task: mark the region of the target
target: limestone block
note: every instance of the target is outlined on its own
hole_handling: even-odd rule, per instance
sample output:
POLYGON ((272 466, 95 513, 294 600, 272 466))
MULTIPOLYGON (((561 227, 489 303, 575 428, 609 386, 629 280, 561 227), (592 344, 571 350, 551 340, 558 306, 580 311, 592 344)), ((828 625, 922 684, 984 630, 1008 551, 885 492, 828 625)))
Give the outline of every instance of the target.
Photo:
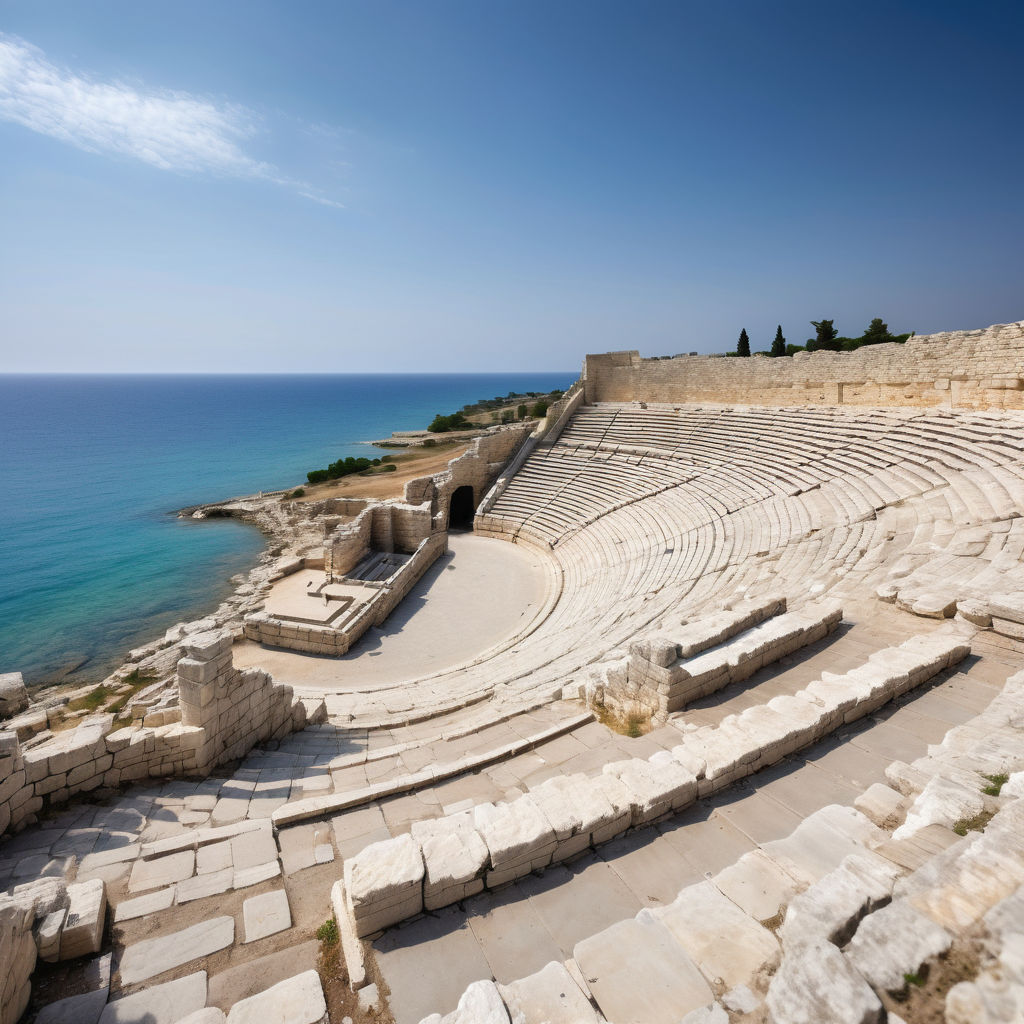
POLYGON ((484 841, 473 826, 471 813, 467 812, 438 819, 430 819, 412 823, 411 835, 420 848, 425 868, 424 883, 424 905, 427 910, 434 910, 458 901, 482 890, 484 873, 489 863, 489 851, 484 841))
POLYGON ((0 674, 0 719, 8 718, 21 712, 28 708, 30 701, 29 696, 20 672, 0 674))
POLYGON ((600 1024, 601 1019, 562 963, 552 961, 538 972, 505 985, 498 984, 498 990, 514 1024, 600 1024))
POLYGON ((173 904, 175 896, 175 885, 137 897, 121 901, 114 909, 114 919, 115 923, 136 919, 168 908, 173 904))
POLYGON ((556 837, 561 842, 582 830, 583 822, 572 797, 563 786, 559 786, 553 777, 530 791, 531 798, 544 814, 556 837))
POLYGON ((420 848, 409 834, 405 834, 385 841, 371 844, 344 863, 345 892, 356 923, 357 934, 364 936, 419 913, 423 908, 423 893, 424 863, 420 848))
POLYGON ((578 943, 573 950, 574 957, 602 1014, 607 1020, 651 1024, 675 1024, 690 1011, 709 1005, 715 999, 712 990, 694 963, 665 926, 645 909, 634 918, 618 923, 578 943))
POLYGON ((741 984, 749 985, 762 970, 774 966, 779 957, 779 943, 768 930, 748 916, 710 882, 705 881, 684 888, 672 904, 651 911, 668 929, 706 977, 731 988, 741 984))
POLYGON ((787 951, 769 986, 766 1003, 773 1024, 821 1024, 827 1020, 830 1024, 879 1024, 883 1019, 882 1004, 867 983, 851 966, 835 946, 824 941, 801 947, 791 954, 787 951))
POLYGON ((36 940, 39 958, 47 962, 56 962, 60 957, 60 938, 67 912, 64 906, 46 915, 40 923, 36 931, 36 940))
POLYGON ((68 897, 68 909, 60 940, 60 959, 65 960, 99 952, 101 944, 106 911, 106 900, 105 885, 102 879, 96 878, 89 881, 71 884, 67 887, 68 897))
POLYGON ((349 978, 350 987, 358 992, 367 982, 366 965, 363 944, 357 934, 351 908, 346 896, 343 880, 338 880, 331 888, 331 903, 340 938, 341 948, 349 978))
POLYGON ((899 899, 870 915, 862 921, 844 953, 856 969, 875 989, 900 990, 905 984, 904 974, 918 972, 924 962, 947 951, 952 941, 950 934, 929 918, 918 912, 906 899, 899 899))
POLYGON ((499 872, 522 868, 521 875, 550 863, 556 843, 556 836, 545 815, 533 800, 525 796, 511 802, 498 804, 484 803, 473 808, 474 826, 488 847, 492 871, 499 872))
POLYGON ((696 799, 697 787, 696 778, 678 762, 655 764, 637 758, 603 765, 603 773, 618 778, 630 792, 633 824, 638 825, 652 821, 672 811, 677 811, 689 805, 696 799))
POLYGON ((207 976, 204 970, 179 979, 147 988, 142 991, 108 1003, 101 1016, 99 1024, 138 1024, 143 1021, 147 1024, 177 1024, 183 1018, 205 1007, 207 998, 207 976))
POLYGON ((904 819, 908 805, 905 797, 894 789, 881 783, 874 783, 854 800, 854 807, 880 828, 892 830, 898 827, 904 819))
POLYGON ((439 1014, 433 1014, 423 1020, 419 1024, 508 1024, 509 1020, 508 1014, 493 982, 489 981, 474 982, 464 992, 455 1011, 443 1017, 439 1014))
POLYGON ((291 915, 286 893, 283 888, 251 897, 243 902, 243 916, 246 944, 277 933, 291 927, 291 915))
POLYGON ((157 888, 162 888, 191 877, 195 864, 195 853, 191 850, 185 850, 180 852, 161 857, 136 860, 132 868, 128 888, 131 893, 138 893, 157 888))
POLYGON ((787 948, 815 943, 823 939, 841 947, 848 941, 858 923, 864 915, 872 912, 890 899, 894 885, 900 874, 899 868, 883 858, 866 851, 846 857, 840 866, 790 901, 778 934, 787 948))
POLYGON ((907 814, 906 821, 892 834, 895 840, 909 837, 928 825, 939 824, 950 828, 960 820, 973 818, 984 810, 985 803, 980 788, 971 788, 951 779, 936 775, 927 784, 922 792, 916 797, 907 814))
POLYGON ((758 848, 743 855, 733 864, 728 866, 712 879, 717 888, 751 918, 762 923, 775 921, 792 898, 804 888, 804 884, 797 881, 758 848))
POLYGON ((327 1008, 318 972, 310 970, 281 982, 262 992, 234 1004, 227 1016, 227 1024, 312 1024, 328 1024, 327 1008))

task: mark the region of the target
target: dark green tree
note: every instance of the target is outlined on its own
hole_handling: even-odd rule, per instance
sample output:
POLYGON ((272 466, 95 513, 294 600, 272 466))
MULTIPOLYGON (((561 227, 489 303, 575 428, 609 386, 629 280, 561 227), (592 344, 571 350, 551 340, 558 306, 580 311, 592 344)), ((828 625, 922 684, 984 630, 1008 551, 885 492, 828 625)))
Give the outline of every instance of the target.
POLYGON ((786 340, 782 332, 781 325, 777 325, 777 329, 770 352, 772 357, 786 356, 786 340))
POLYGON ((548 409, 548 405, 545 401, 540 400, 533 405, 530 411, 530 416, 537 418, 543 418, 546 414, 548 409))
POLYGON ((834 326, 834 320, 823 320, 819 322, 811 321, 811 325, 816 329, 816 337, 807 341, 807 351, 826 350, 836 351, 840 347, 837 341, 837 331, 834 326))
POLYGON ((888 325, 878 317, 872 319, 868 327, 865 331, 862 340, 864 344, 874 344, 883 343, 891 340, 888 325))
POLYGON ((517 419, 521 421, 525 419, 527 414, 527 408, 526 404, 519 404, 517 408, 517 419))
POLYGON ((750 348, 749 339, 745 328, 742 329, 738 340, 737 349, 737 355, 743 357, 750 357, 750 348))

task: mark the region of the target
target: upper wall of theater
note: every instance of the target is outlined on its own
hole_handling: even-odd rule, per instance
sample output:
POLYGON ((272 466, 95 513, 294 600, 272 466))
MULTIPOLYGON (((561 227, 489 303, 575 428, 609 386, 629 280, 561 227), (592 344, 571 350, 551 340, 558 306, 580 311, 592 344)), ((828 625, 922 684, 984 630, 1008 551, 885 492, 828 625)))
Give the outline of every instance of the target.
POLYGON ((586 356, 583 375, 586 402, 716 403, 782 406, 821 405, 902 406, 975 409, 1024 409, 1024 325, 1023 321, 979 330, 950 332, 912 337, 906 343, 869 346, 850 352, 815 352, 774 359, 769 357, 678 356, 670 358, 641 358, 635 350, 586 356))

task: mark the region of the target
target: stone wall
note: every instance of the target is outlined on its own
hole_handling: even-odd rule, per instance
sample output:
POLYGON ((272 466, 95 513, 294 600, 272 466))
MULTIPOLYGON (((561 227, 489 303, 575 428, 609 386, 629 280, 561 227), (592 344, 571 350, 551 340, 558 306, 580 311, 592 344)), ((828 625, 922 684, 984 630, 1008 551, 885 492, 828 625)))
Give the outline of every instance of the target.
POLYGON ((455 490, 463 486, 473 487, 475 506, 479 504, 495 482, 508 461, 520 448, 530 435, 532 424, 523 423, 502 427, 475 440, 467 452, 451 460, 444 472, 407 481, 404 496, 407 503, 430 502, 435 518, 435 527, 443 529, 447 527, 451 497, 455 490))
POLYGON ((982 329, 912 337, 906 343, 869 346, 847 353, 815 352, 774 359, 769 357, 731 358, 716 356, 680 356, 664 359, 642 359, 635 350, 587 356, 583 367, 586 402, 725 403, 779 406, 808 405, 906 406, 969 409, 1024 409, 1024 321, 982 329))
POLYGON ((240 758, 258 743, 279 738, 306 725, 306 705, 293 698, 291 687, 275 683, 267 673, 257 669, 236 670, 232 665, 230 635, 221 631, 189 637, 183 644, 185 656, 178 662, 177 675, 181 721, 155 727, 131 726, 114 730, 113 714, 98 715, 46 742, 23 748, 15 732, 0 732, 0 833, 15 831, 32 822, 44 806, 63 803, 77 793, 112 787, 149 777, 206 776, 215 766, 240 758))

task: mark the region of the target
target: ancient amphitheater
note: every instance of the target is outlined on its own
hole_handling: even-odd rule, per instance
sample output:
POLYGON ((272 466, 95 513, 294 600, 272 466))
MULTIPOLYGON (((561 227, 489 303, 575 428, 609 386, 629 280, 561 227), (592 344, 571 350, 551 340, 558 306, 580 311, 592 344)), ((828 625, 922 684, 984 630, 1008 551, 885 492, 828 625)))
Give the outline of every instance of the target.
POLYGON ((65 721, 59 708, 25 704, 15 676, 1 687, 10 717, 0 735, 1 1023, 304 1024, 395 1020, 399 1024, 686 1024, 1024 1021, 1024 322, 864 349, 779 359, 641 358, 634 351, 587 357, 581 379, 538 427, 492 431, 438 476, 411 481, 402 501, 245 499, 215 509, 256 519, 275 536, 274 557, 211 620, 185 626, 132 657, 111 683, 152 678, 120 711, 65 721), (447 532, 470 493, 473 533, 447 532))

